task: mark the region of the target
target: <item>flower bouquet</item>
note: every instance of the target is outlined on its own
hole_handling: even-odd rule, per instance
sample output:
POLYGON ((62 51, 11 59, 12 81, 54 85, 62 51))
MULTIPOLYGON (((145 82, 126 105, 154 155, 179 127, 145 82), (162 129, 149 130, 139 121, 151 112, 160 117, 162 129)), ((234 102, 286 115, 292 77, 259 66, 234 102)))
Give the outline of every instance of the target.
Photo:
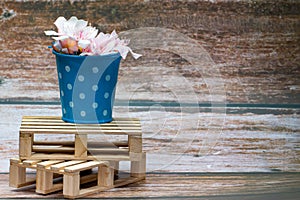
POLYGON ((106 34, 98 31, 95 27, 90 26, 87 21, 81 19, 79 20, 74 16, 67 20, 63 17, 59 17, 54 23, 58 30, 57 32, 52 30, 45 32, 46 35, 51 36, 55 40, 52 44, 52 51, 56 58, 58 76, 60 92, 60 97, 62 108, 62 119, 67 122, 76 123, 104 123, 112 121, 112 112, 115 96, 115 89, 118 77, 118 71, 121 58, 125 59, 129 51, 135 59, 139 58, 141 55, 133 52, 129 46, 128 48, 129 40, 121 40, 115 31, 110 34, 106 34))

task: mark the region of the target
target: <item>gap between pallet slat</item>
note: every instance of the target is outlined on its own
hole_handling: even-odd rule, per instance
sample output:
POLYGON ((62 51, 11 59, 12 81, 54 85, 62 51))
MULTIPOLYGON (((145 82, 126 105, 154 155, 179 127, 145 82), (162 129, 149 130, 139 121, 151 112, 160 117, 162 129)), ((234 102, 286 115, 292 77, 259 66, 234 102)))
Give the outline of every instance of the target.
MULTIPOLYGON (((128 147, 128 143, 127 141, 121 142, 115 141, 117 142, 88 142, 87 146, 89 147, 87 148, 92 148, 111 147, 128 147)), ((74 147, 75 142, 73 141, 35 141, 34 140, 33 145, 47 145, 51 146, 52 145, 56 145, 67 146, 74 147)))
MULTIPOLYGON (((32 152, 37 153, 74 153, 75 149, 74 147, 54 147, 42 146, 38 146, 34 145, 32 149, 32 152)), ((94 154, 120 154, 129 153, 129 152, 128 148, 89 148, 86 150, 94 154)))
POLYGON ((52 147, 42 146, 38 146, 34 145, 32 149, 32 152, 41 153, 74 153, 75 150, 74 147, 54 147, 50 148, 52 147))
MULTIPOLYGON (((67 160, 82 160, 82 158, 78 157, 79 158, 74 157, 74 155, 63 154, 55 153, 50 154, 40 153, 33 153, 30 158, 33 159, 38 159, 43 160, 41 159, 47 160, 54 159, 67 160)), ((112 160, 121 161, 126 161, 130 160, 130 157, 127 155, 89 155, 84 159, 89 160, 101 160, 105 161, 106 160, 108 161, 112 160)), ((24 159, 26 157, 21 157, 21 159, 24 159)))

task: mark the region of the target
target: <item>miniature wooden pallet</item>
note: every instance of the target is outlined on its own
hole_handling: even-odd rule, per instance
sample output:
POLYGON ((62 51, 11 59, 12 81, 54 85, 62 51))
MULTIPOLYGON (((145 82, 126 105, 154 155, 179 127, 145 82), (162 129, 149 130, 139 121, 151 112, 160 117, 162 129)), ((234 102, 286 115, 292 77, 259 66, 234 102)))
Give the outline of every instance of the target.
POLYGON ((113 160, 118 161, 124 160, 135 161, 140 161, 142 154, 142 135, 140 122, 138 119, 130 118, 115 118, 112 122, 103 124, 76 124, 63 122, 60 117, 30 116, 24 116, 20 127, 19 148, 19 155, 20 159, 42 160, 42 159, 67 160, 102 160, 109 161, 113 160), (118 141, 106 143, 102 142, 90 142, 89 144, 87 139, 89 134, 121 135, 127 136, 127 141, 123 142, 118 141), (36 141, 34 137, 37 134, 63 134, 74 135, 75 137, 74 141, 36 141))
POLYGON ((69 161, 57 160, 28 160, 10 159, 10 178, 9 182, 10 186, 18 188, 30 185, 36 183, 36 192, 42 194, 46 194, 61 190, 63 190, 64 197, 69 198, 76 198, 86 196, 90 194, 107 190, 112 188, 126 185, 145 179, 146 164, 145 153, 143 153, 141 161, 137 163, 133 162, 131 169, 130 177, 114 180, 114 172, 115 162, 101 161, 91 161, 73 160, 69 161), (36 179, 32 180, 26 180, 26 168, 36 169, 36 179), (88 183, 93 181, 97 181, 97 185, 81 189, 81 185, 88 183), (82 173, 93 168, 97 168, 97 174, 89 173, 82 173), (60 176, 64 176, 62 182, 54 183, 54 179, 60 176))

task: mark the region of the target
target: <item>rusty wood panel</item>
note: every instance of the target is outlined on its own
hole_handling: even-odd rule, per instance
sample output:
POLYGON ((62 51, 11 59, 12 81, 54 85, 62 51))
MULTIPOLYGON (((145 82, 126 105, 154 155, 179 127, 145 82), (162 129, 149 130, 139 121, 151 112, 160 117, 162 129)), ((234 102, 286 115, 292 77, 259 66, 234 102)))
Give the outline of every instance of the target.
MULTIPOLYGON (((147 174, 147 179, 130 185, 126 187, 118 188, 110 191, 102 192, 88 196, 92 198, 151 198, 183 198, 181 199, 191 198, 200 199, 198 198, 221 199, 252 199, 286 199, 291 200, 296 199, 300 196, 299 183, 300 177, 299 173, 201 173, 178 173, 162 173, 160 174, 147 174)), ((45 196, 35 194, 34 187, 18 190, 12 189, 8 187, 8 174, 0 174, 0 192, 3 198, 62 198, 62 191, 45 196)))
MULTIPOLYGON (((128 116, 140 119, 143 133, 143 150, 147 152, 147 171, 177 171, 181 172, 185 171, 196 172, 253 172, 257 171, 264 172, 280 171, 299 172, 300 166, 300 143, 299 110, 295 109, 285 109, 286 114, 272 114, 267 108, 264 113, 257 114, 248 112, 246 113, 228 114, 205 112, 183 112, 183 110, 164 110, 159 107, 139 108, 115 107, 114 114, 120 117, 124 117, 128 116)), ((60 106, 32 105, 0 105, 0 113, 5 113, 5 115, 0 115, 0 125, 1 135, 0 142, 1 172, 8 172, 8 159, 18 155, 18 145, 19 127, 23 116, 34 115, 60 116, 60 106)), ((60 135, 52 137, 42 135, 35 139, 39 141, 65 141, 71 139, 60 135)), ((89 138, 89 140, 104 140, 99 136, 93 138, 89 138)), ((110 138, 103 138, 109 141, 110 138)), ((117 138, 113 138, 115 142, 117 138)))
MULTIPOLYGON (((9 17, 9 12, 0 18, 0 57, 1 63, 0 70, 0 86, 1 100, 53 100, 58 101, 58 87, 54 56, 46 49, 52 40, 43 35, 43 31, 54 27, 51 23, 60 15, 67 17, 74 15, 88 20, 102 31, 122 31, 142 27, 159 27, 168 28, 179 32, 192 39, 207 51, 215 63, 223 82, 227 102, 265 103, 298 103, 300 96, 299 78, 300 73, 299 60, 299 23, 300 3, 296 1, 218 1, 214 3, 207 1, 130 1, 125 0, 114 2, 108 0, 102 1, 72 1, 31 1, 6 1, 1 3, 0 8, 12 9, 17 15, 9 17)), ((197 99, 201 102, 210 101, 209 81, 214 81, 214 77, 204 77, 203 69, 192 66, 182 56, 172 52, 145 49, 140 51, 144 56, 136 62, 130 58, 123 62, 120 71, 120 84, 125 85, 128 90, 129 95, 139 100, 177 100, 173 90, 179 78, 183 78, 187 81, 184 85, 192 88, 197 99), (164 85, 166 79, 170 81, 169 85, 164 85)), ((127 94, 122 90, 117 92, 117 99, 127 100, 127 94)), ((183 46, 178 45, 179 49, 183 46)))

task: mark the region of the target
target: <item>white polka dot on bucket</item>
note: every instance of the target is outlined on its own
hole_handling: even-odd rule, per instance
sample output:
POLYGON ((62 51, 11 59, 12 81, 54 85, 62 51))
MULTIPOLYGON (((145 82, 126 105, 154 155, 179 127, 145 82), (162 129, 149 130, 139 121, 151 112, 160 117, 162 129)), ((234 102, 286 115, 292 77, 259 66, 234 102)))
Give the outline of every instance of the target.
POLYGON ((110 75, 106 75, 105 79, 106 81, 110 81, 111 78, 110 75))
POLYGON ((92 105, 92 106, 95 110, 98 106, 98 103, 94 102, 92 105))
POLYGON ((61 96, 64 96, 64 92, 65 91, 61 90, 61 96))
POLYGON ((58 73, 59 79, 62 79, 62 74, 60 72, 58 73))
POLYGON ((98 67, 93 67, 92 70, 92 72, 96 74, 96 73, 100 72, 99 71, 98 67))
POLYGON ((107 110, 104 110, 103 112, 103 116, 107 116, 108 113, 107 110))
POLYGON ((66 109, 63 109, 63 113, 66 114, 66 109))
POLYGON ((71 84, 67 84, 67 88, 70 90, 72 90, 72 85, 71 84))
POLYGON ((70 100, 69 105, 72 109, 74 107, 74 103, 71 101, 70 100))
POLYGON ((78 78, 79 81, 82 82, 83 82, 85 78, 84 77, 83 75, 79 75, 78 78))
POLYGON ((83 118, 84 117, 86 116, 86 112, 85 111, 81 111, 80 114, 83 118))
POLYGON ((93 85, 92 88, 93 91, 97 91, 98 90, 98 86, 97 85, 93 85))
POLYGON ((65 67, 66 72, 70 72, 70 68, 68 65, 66 66, 65 67))
POLYGON ((79 96, 80 99, 85 99, 85 94, 84 93, 80 93, 79 96))
POLYGON ((107 91, 104 95, 105 100, 106 99, 109 98, 109 93, 107 91))

